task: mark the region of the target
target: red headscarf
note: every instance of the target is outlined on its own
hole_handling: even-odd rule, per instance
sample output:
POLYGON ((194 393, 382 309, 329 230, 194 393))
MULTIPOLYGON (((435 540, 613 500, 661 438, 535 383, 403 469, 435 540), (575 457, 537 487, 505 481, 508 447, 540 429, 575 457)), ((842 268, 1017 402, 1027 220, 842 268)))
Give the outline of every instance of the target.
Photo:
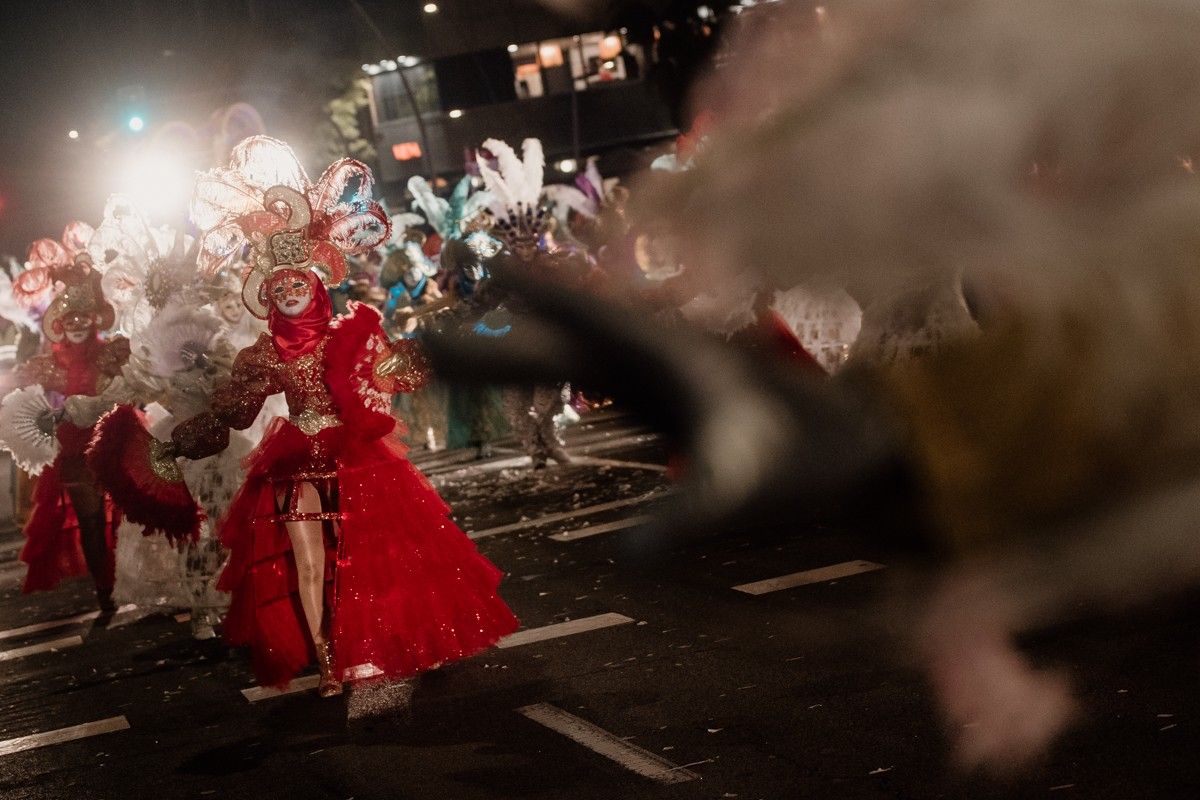
POLYGON ((283 360, 292 360, 313 351, 327 333, 332 316, 332 305, 328 294, 318 276, 310 270, 286 270, 288 274, 302 276, 309 284, 313 292, 313 300, 298 317, 289 317, 280 313, 268 296, 265 302, 269 309, 268 322, 276 351, 283 360))
POLYGON ((94 393, 99 375, 95 362, 103 344, 94 330, 82 343, 72 343, 64 337, 62 341, 52 344, 51 348, 57 363, 66 373, 66 391, 67 395, 78 394, 89 395, 94 393))

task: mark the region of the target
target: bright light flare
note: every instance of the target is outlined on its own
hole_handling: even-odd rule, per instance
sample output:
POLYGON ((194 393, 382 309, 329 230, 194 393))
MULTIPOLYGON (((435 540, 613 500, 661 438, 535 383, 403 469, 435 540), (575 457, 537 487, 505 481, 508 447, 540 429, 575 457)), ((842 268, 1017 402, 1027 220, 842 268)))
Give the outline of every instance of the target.
POLYGON ((432 2, 430 3, 426 3, 423 7, 424 12, 428 14, 433 14, 438 12, 439 8, 437 4, 432 2))
POLYGON ((576 171, 578 166, 576 160, 572 159, 565 159, 560 161, 556 164, 556 168, 563 173, 572 173, 576 171))
POLYGON ((73 140, 77 140, 80 136, 79 131, 75 129, 71 129, 67 135, 69 139, 73 140))
POLYGON ((139 210, 155 223, 176 223, 185 214, 194 184, 193 172, 186 159, 164 148, 159 147, 139 150, 118 161, 116 171, 108 183, 114 190, 128 196, 139 210))
POLYGON ((462 109, 453 109, 448 112, 449 118, 454 119, 458 119, 462 117, 464 113, 462 109))
POLYGON ((136 132, 140 132, 145 128, 145 120, 140 116, 135 115, 129 118, 127 125, 130 131, 136 132))

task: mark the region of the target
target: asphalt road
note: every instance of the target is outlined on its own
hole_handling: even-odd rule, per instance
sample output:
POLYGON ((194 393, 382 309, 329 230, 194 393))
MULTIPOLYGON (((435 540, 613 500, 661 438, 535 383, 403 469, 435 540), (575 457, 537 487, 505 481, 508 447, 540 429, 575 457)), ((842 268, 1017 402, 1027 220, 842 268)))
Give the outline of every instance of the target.
POLYGON ((19 533, 0 537, 0 798, 332 798, 752 798, 1192 798, 1200 794, 1196 597, 1111 620, 1089 620, 1041 633, 1025 644, 1039 663, 1070 668, 1086 714, 1042 763, 1006 780, 957 770, 925 684, 904 643, 908 582, 882 531, 852 532, 812 525, 690 541, 649 555, 635 548, 636 527, 668 487, 663 448, 651 434, 615 412, 601 412, 569 432, 579 463, 534 474, 511 450, 478 464, 465 453, 414 453, 488 557, 509 574, 502 593, 523 621, 523 632, 503 647, 422 677, 405 703, 406 686, 377 686, 325 701, 306 691, 267 697, 256 691, 245 653, 190 640, 188 626, 169 613, 127 610, 106 630, 70 617, 92 610, 90 587, 82 580, 50 594, 20 596, 19 533), (50 744, 37 735, 62 731, 80 738, 50 744))

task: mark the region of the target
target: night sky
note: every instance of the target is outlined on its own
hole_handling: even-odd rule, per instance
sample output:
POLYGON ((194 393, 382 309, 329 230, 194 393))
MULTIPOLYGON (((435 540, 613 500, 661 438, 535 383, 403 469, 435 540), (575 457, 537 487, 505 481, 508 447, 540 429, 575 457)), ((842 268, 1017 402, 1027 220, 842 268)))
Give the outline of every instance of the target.
MULTIPOLYGON (((176 119, 201 127, 213 109, 238 101, 248 101, 260 111, 270 133, 292 141, 302 150, 326 92, 325 83, 364 61, 383 57, 384 47, 347 2, 306 0, 45 0, 38 2, 7 2, 0 10, 0 98, 0 203, 0 252, 22 256, 31 238, 59 234, 65 222, 76 216, 97 224, 107 188, 103 176, 114 149, 128 146, 130 137, 122 128, 132 109, 143 110, 150 127, 176 119), (120 94, 121 87, 144 86, 145 102, 120 94), (81 139, 72 142, 66 134, 75 127, 81 139)), ((420 0, 361 1, 399 48, 421 13, 420 0)))

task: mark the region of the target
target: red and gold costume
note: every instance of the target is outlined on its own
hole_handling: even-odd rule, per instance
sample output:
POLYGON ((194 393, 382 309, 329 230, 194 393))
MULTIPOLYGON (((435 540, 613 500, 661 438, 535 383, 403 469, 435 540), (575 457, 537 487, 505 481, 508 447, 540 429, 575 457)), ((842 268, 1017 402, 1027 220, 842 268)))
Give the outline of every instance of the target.
MULTIPOLYGON (((26 541, 19 557, 29 566, 22 588, 24 592, 53 589, 61 580, 91 572, 102 609, 110 610, 114 575, 114 551, 120 512, 98 485, 83 456, 94 429, 78 427, 66 421, 57 426, 56 434, 60 447, 56 460, 40 474, 34 498, 34 506, 24 530, 26 541)), ((17 369, 11 378, 13 387, 40 384, 46 391, 64 395, 98 395, 112 378, 119 374, 129 355, 129 341, 121 336, 103 342, 98 334, 112 325, 115 314, 101 292, 99 276, 84 253, 72 254, 65 246, 48 239, 35 242, 30 251, 31 269, 23 273, 13 291, 28 296, 44 290, 42 284, 63 286, 42 317, 42 329, 50 345, 49 351, 31 359, 17 369)))
MULTIPOLYGON (((517 628, 516 618, 497 594, 501 574, 448 518, 448 507, 424 477, 406 460, 390 410, 392 393, 415 390, 428 376, 412 342, 389 343, 376 310, 354 303, 346 315, 333 319, 329 297, 316 271, 335 284, 345 275, 344 253, 379 243, 391 232, 385 215, 373 201, 339 202, 345 183, 328 190, 329 181, 359 179, 359 192, 370 192, 370 174, 363 165, 345 159, 331 167, 316 185, 276 186, 264 190, 258 212, 237 214, 236 223, 255 247, 255 267, 244 276, 243 298, 251 312, 268 320, 269 331, 237 356, 230 380, 215 391, 211 410, 177 426, 172 435, 176 455, 202 459, 226 447, 230 428, 244 429, 253 422, 268 395, 284 392, 291 416, 274 420, 257 449, 246 459, 247 476, 220 528, 220 538, 232 553, 218 585, 233 594, 224 629, 228 642, 252 647, 256 677, 264 685, 283 686, 317 654, 322 670, 322 693, 329 676, 403 678, 484 649, 517 628), (315 642, 311 619, 307 619, 289 524, 318 521, 323 527, 325 642, 315 642), (282 313, 291 295, 309 302, 297 313, 282 313), (300 504, 310 486, 319 497, 318 509, 300 504)), ((241 146, 245 152, 274 145, 253 140, 241 146)))

